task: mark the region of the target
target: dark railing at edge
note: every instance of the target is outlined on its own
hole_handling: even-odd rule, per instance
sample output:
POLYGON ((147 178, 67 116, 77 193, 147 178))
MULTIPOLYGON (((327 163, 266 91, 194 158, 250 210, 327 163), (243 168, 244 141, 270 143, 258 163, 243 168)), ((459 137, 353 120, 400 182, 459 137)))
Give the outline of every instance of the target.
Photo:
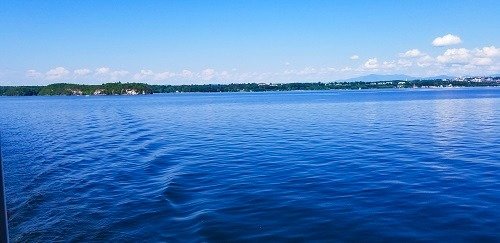
POLYGON ((8 229, 8 225, 7 210, 6 206, 5 189, 4 184, 3 165, 1 149, 1 144, 0 146, 0 242, 3 243, 7 243, 9 242, 8 229))

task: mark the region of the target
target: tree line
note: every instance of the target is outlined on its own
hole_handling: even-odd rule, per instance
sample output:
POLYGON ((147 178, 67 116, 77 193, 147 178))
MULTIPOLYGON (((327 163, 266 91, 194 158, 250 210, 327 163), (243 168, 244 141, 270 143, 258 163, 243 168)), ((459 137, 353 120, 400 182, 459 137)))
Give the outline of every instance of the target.
POLYGON ((141 83, 124 83, 118 82, 116 83, 107 83, 99 85, 87 85, 63 83, 52 84, 45 86, 0 86, 0 95, 7 96, 38 96, 61 95, 112 95, 135 94, 151 94, 152 90, 150 85, 141 83))
POLYGON ((113 95, 136 94, 168 93, 181 92, 253 92, 276 91, 317 90, 361 89, 414 88, 443 87, 470 87, 493 86, 500 86, 500 78, 495 78, 488 81, 476 82, 468 80, 463 81, 435 79, 437 80, 422 80, 406 81, 400 80, 369 82, 336 82, 324 83, 320 82, 312 83, 243 83, 221 84, 204 84, 182 85, 151 85, 143 83, 107 83, 99 85, 89 85, 62 83, 52 84, 45 86, 0 86, 0 96, 32 96, 55 95, 113 95))

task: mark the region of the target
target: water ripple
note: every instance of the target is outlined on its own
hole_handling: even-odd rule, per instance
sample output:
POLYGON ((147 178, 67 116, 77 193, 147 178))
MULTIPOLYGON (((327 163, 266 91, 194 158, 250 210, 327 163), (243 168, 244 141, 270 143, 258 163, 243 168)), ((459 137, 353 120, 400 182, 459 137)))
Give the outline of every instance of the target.
POLYGON ((80 241, 324 241, 499 241, 500 210, 500 89, 484 89, 354 92, 301 92, 246 94, 180 94, 133 97, 47 97, 1 98, 0 108, 9 220, 13 242, 80 241))

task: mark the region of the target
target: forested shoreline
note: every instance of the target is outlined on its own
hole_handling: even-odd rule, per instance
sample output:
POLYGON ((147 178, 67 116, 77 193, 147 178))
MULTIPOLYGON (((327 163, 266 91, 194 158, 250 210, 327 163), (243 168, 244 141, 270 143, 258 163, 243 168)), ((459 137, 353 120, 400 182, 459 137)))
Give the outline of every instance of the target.
POLYGON ((277 91, 319 90, 342 90, 365 89, 415 88, 463 87, 483 87, 500 86, 500 77, 495 77, 485 81, 461 80, 421 80, 407 81, 399 80, 368 82, 333 82, 325 83, 321 82, 311 83, 244 83, 222 84, 204 84, 182 85, 151 85, 144 83, 107 83, 99 85, 89 85, 62 83, 52 84, 44 86, 0 86, 0 96, 40 96, 63 95, 141 95, 157 93, 200 92, 254 92, 277 91))

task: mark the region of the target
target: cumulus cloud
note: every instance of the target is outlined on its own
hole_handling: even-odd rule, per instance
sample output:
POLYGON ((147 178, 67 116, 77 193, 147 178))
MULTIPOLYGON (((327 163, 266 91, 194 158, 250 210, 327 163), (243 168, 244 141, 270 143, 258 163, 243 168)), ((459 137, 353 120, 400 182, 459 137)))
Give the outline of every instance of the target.
POLYGON ((484 57, 476 57, 478 58, 473 58, 471 62, 472 65, 481 66, 487 66, 492 64, 493 62, 494 61, 490 58, 484 57))
POLYGON ((52 69, 47 72, 46 71, 45 77, 46 79, 51 80, 59 79, 64 77, 70 73, 68 70, 63 67, 57 67, 53 69, 52 69))
POLYGON ((88 69, 77 69, 73 71, 74 75, 78 77, 86 76, 90 74, 91 74, 92 71, 88 69))
POLYGON ((382 67, 384 68, 391 69, 396 67, 397 66, 395 61, 385 61, 382 63, 382 67))
POLYGON ((480 49, 476 49, 475 52, 476 55, 480 57, 500 57, 500 48, 496 48, 495 46, 490 46, 488 47, 484 47, 480 49))
POLYGON ((410 59, 406 58, 399 59, 395 60, 380 60, 377 58, 372 58, 368 59, 365 63, 358 68, 353 70, 359 72, 364 73, 369 72, 367 73, 371 73, 374 71, 386 73, 405 72, 412 71, 419 67, 432 65, 433 58, 427 55, 420 52, 419 57, 415 57, 410 59))
POLYGON ((32 70, 27 70, 26 73, 26 77, 31 78, 42 78, 43 76, 43 74, 35 70, 31 69, 32 70))
POLYGON ((173 77, 177 76, 177 74, 172 72, 167 71, 158 73, 155 73, 154 71, 146 69, 142 69, 144 70, 140 70, 140 72, 135 74, 134 77, 134 79, 139 80, 144 80, 149 81, 153 80, 160 81, 166 80, 173 77))
POLYGON ((215 75, 216 74, 214 69, 209 69, 211 68, 203 70, 200 74, 201 79, 202 79, 206 81, 213 79, 215 75))
POLYGON ((406 60, 398 60, 398 66, 403 67, 409 67, 413 65, 414 64, 410 61, 406 60))
POLYGON ((376 58, 371 58, 369 59, 364 63, 364 67, 368 69, 377 69, 379 66, 378 59, 376 58))
POLYGON ((110 72, 110 68, 106 67, 100 67, 102 68, 97 68, 95 71, 97 75, 101 75, 106 74, 110 72))
POLYGON ((115 80, 119 78, 127 76, 129 73, 128 71, 124 70, 116 70, 118 71, 113 71, 110 73, 111 79, 111 80, 115 80))
POLYGON ((468 62, 471 56, 470 51, 464 48, 455 48, 453 49, 449 49, 444 52, 444 54, 440 55, 437 57, 437 61, 441 62, 442 63, 457 63, 459 64, 468 62))
POLYGON ((124 70, 112 70, 111 68, 107 67, 100 67, 102 68, 97 68, 95 71, 95 75, 100 78, 104 80, 111 81, 117 81, 118 79, 125 78, 129 73, 128 71, 124 70))
POLYGON ((154 72, 151 70, 146 70, 142 69, 144 70, 140 70, 140 72, 135 74, 133 79, 140 80, 147 78, 152 78, 150 77, 154 76, 154 72))
MULTIPOLYGON (((283 69, 271 72, 247 71, 240 71, 236 69, 229 71, 217 70, 210 68, 194 72, 187 69, 176 72, 165 71, 161 72, 155 72, 149 69, 143 69, 137 72, 131 73, 125 70, 117 70, 107 67, 102 67, 92 70, 85 68, 70 71, 62 67, 58 67, 43 73, 33 69, 25 71, 25 76, 30 79, 53 80, 67 77, 69 73, 75 79, 91 75, 93 79, 101 82, 128 81, 135 79, 150 83, 167 80, 178 84, 194 82, 198 81, 202 83, 219 82, 289 82, 310 80, 311 81, 330 81, 343 78, 374 73, 383 73, 388 74, 401 73, 418 76, 424 76, 445 74, 456 75, 486 75, 500 71, 500 49, 492 45, 470 49, 462 48, 452 48, 444 49, 440 55, 431 56, 415 48, 396 54, 399 58, 390 60, 373 57, 350 67, 342 66, 335 67, 329 66, 309 66, 292 68, 286 65, 283 69)), ((354 54, 350 59, 356 60, 360 57, 354 54)))
POLYGON ((452 73, 456 75, 468 75, 472 74, 483 75, 494 72, 499 72, 498 68, 500 64, 498 57, 500 56, 499 49, 493 46, 488 46, 486 47, 478 48, 471 50, 464 48, 458 48, 448 49, 442 54, 437 56, 434 63, 430 62, 431 63, 430 67, 442 72, 452 73))
POLYGON ((165 72, 157 73, 154 78, 156 80, 165 80, 176 76, 176 74, 172 72, 167 71, 165 72))
POLYGON ((352 60, 358 60, 359 58, 359 56, 357 55, 353 55, 349 58, 352 60))
POLYGON ((455 35, 449 34, 448 34, 441 37, 438 37, 433 40, 432 45, 437 47, 453 45, 459 44, 462 42, 460 37, 455 35))
POLYGON ((417 62, 417 66, 422 67, 427 67, 431 66, 434 62, 434 58, 430 57, 432 56, 426 55, 421 57, 420 57, 417 62))
POLYGON ((412 49, 407 51, 403 53, 398 54, 401 56, 399 57, 405 57, 414 58, 419 57, 423 55, 424 55, 420 50, 416 49, 412 49))
POLYGON ((301 70, 296 73, 298 75, 302 75, 300 76, 314 74, 317 72, 315 68, 311 67, 305 67, 305 68, 301 70))
POLYGON ((180 76, 183 78, 191 78, 193 77, 193 73, 189 70, 185 69, 181 71, 180 76))
POLYGON ((229 72, 227 71, 224 71, 220 72, 219 76, 223 79, 225 79, 229 78, 229 72))

